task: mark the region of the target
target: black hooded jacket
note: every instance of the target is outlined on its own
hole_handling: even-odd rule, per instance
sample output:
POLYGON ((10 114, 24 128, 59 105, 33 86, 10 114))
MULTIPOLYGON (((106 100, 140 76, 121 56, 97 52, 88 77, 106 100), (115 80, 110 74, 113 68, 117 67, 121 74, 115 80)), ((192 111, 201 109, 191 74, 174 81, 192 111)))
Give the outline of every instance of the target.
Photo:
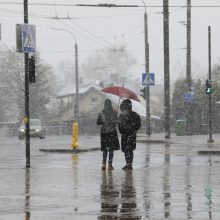
POLYGON ((111 101, 107 99, 105 102, 104 109, 99 114, 97 120, 97 125, 102 125, 101 128, 101 135, 100 133, 101 139, 101 149, 102 151, 107 150, 119 150, 120 148, 117 132, 116 128, 117 124, 117 112, 113 111, 113 109, 111 105, 111 101))
POLYGON ((141 125, 141 120, 139 114, 133 111, 132 110, 132 104, 130 100, 128 98, 121 103, 120 108, 121 112, 122 112, 119 117, 118 123, 118 127, 121 134, 121 145, 123 153, 126 150, 135 150, 136 148, 136 134, 139 129, 140 129, 141 125))

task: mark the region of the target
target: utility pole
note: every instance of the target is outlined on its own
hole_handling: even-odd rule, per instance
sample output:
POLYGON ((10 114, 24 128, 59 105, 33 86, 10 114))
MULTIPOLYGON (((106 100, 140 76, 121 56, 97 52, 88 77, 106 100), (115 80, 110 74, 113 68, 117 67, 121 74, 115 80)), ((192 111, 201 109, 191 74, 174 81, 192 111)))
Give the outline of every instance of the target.
MULTIPOLYGON (((28 62, 28 56, 29 58, 28 52, 25 52, 24 54, 25 72, 25 117, 24 119, 26 135, 26 168, 30 168, 30 132, 29 115, 29 79, 28 62)), ((28 0, 24 0, 24 23, 28 24, 28 0)))
POLYGON ((191 0, 187 0, 187 49, 186 66, 186 78, 188 89, 189 90, 190 90, 192 81, 191 76, 191 0))
MULTIPOLYGON (((208 26, 208 64, 209 62, 208 69, 208 77, 210 81, 212 80, 211 69, 211 28, 212 27, 208 26)), ((211 143, 215 141, 212 138, 212 97, 210 92, 209 97, 209 110, 208 108, 209 115, 208 113, 209 117, 209 138, 208 142, 211 143)))
MULTIPOLYGON (((144 17, 145 35, 145 70, 146 74, 149 74, 149 50, 148 33, 148 20, 146 10, 146 6, 145 9, 144 17)), ((151 128, 150 111, 150 87, 151 86, 147 85, 145 90, 146 94, 145 93, 146 97, 146 134, 147 134, 149 138, 151 134, 151 128)))
MULTIPOLYGON (((191 92, 192 81, 191 76, 191 0, 187 0, 187 21, 186 28, 187 34, 186 32, 187 38, 187 43, 186 41, 187 46, 186 63, 186 81, 187 93, 190 92, 191 92)), ((192 107, 191 103, 185 103, 186 117, 186 131, 188 135, 192 134, 192 122, 193 124, 191 113, 192 107)))
POLYGON ((164 107, 165 113, 165 138, 170 138, 170 78, 169 73, 170 75, 169 52, 169 0, 163 0, 163 21, 164 39, 164 103, 165 109, 164 107))
POLYGON ((76 122, 79 123, 78 119, 79 121, 79 93, 78 78, 78 47, 76 41, 75 42, 75 72, 76 88, 76 93, 75 108, 75 112, 74 114, 76 122))

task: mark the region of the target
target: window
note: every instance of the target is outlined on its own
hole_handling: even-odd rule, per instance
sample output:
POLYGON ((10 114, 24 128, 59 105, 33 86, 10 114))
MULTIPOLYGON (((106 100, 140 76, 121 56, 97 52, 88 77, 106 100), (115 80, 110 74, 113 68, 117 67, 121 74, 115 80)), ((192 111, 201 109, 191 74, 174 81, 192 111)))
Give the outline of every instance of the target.
POLYGON ((91 100, 92 103, 94 103, 98 101, 98 98, 96 97, 92 97, 91 100))

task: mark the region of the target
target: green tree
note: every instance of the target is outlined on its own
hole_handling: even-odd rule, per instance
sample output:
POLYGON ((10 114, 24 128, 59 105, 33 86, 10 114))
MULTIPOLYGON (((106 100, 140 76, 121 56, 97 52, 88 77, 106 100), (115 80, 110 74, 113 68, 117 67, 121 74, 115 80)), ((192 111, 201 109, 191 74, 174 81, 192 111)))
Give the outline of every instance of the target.
POLYGON ((219 75, 220 71, 220 64, 218 64, 214 66, 212 72, 212 80, 213 94, 212 96, 214 101, 220 101, 220 73, 219 75))
POLYGON ((39 56, 36 56, 35 60, 36 72, 36 82, 30 84, 30 114, 32 118, 39 118, 45 121, 48 119, 48 110, 47 106, 49 103, 51 98, 56 96, 55 95, 55 84, 54 75, 51 66, 50 66, 42 61, 39 56))
POLYGON ((24 64, 24 58, 13 50, 6 47, 2 47, 0 51, 0 91, 1 97, 0 95, 1 109, 1 121, 4 121, 9 119, 14 120, 15 120, 22 114, 23 108, 23 104, 22 99, 24 92, 22 88, 22 85, 24 81, 24 76, 23 72, 24 64))
POLYGON ((179 79, 175 82, 174 87, 174 89, 172 99, 172 109, 175 110, 178 106, 179 105, 185 102, 184 98, 185 94, 189 92, 193 93, 193 95, 192 102, 201 103, 201 104, 206 102, 207 98, 207 96, 205 92, 205 86, 200 79, 194 80, 192 82, 192 88, 189 90, 187 85, 185 79, 179 79))
MULTIPOLYGON (((6 47, 2 47, 0 50, 0 104, 1 102, 0 119, 1 121, 12 120, 21 120, 24 116, 24 99, 25 101, 24 92, 24 55, 16 52, 14 49, 10 49, 6 47)), ((46 64, 36 55, 36 83, 30 85, 30 117, 37 117, 46 120, 48 114, 47 107, 50 97, 54 97, 54 75, 50 66, 46 64)))

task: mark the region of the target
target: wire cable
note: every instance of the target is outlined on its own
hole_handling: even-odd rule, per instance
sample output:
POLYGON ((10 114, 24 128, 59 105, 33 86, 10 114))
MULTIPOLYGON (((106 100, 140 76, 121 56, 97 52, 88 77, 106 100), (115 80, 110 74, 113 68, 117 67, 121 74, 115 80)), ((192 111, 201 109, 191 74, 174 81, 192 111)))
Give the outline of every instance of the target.
MULTIPOLYGON (((142 8, 146 6, 138 5, 117 5, 113 4, 109 6, 107 5, 109 4, 100 4, 96 5, 88 4, 71 4, 53 3, 28 3, 29 5, 36 6, 49 6, 66 7, 96 7, 119 8, 125 8, 129 7, 138 8, 142 8)), ((191 8, 220 8, 220 5, 191 5, 191 8)), ((23 5, 23 3, 17 2, 0 2, 0 5, 23 5)), ((163 8, 163 5, 147 5, 146 8, 163 8)), ((187 5, 169 5, 169 8, 177 8, 182 7, 187 8, 187 5)))
POLYGON ((97 39, 94 39, 89 36, 88 35, 77 30, 70 25, 67 24, 61 20, 59 20, 60 22, 72 30, 76 32, 81 35, 82 35, 91 40, 94 42, 95 42, 100 45, 106 48, 111 49, 113 48, 109 47, 109 44, 108 46, 102 43, 97 41, 97 39))
POLYGON ((76 25, 81 29, 83 30, 92 36, 98 39, 104 43, 105 44, 109 46, 111 46, 108 42, 102 39, 96 35, 87 30, 80 25, 74 21, 72 19, 71 23, 72 22, 76 25))

